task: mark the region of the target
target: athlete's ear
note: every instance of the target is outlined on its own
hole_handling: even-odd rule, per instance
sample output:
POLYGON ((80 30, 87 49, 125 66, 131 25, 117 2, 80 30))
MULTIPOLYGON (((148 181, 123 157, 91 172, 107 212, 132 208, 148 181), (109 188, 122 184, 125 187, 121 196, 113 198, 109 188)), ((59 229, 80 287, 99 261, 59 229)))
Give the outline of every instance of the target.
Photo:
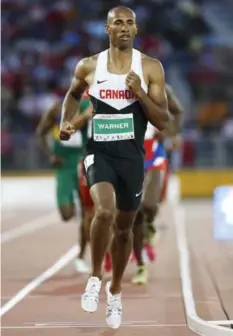
POLYGON ((138 26, 136 25, 135 31, 135 35, 139 34, 138 33, 138 26))
POLYGON ((105 24, 105 31, 108 35, 109 33, 109 25, 107 24, 105 24))

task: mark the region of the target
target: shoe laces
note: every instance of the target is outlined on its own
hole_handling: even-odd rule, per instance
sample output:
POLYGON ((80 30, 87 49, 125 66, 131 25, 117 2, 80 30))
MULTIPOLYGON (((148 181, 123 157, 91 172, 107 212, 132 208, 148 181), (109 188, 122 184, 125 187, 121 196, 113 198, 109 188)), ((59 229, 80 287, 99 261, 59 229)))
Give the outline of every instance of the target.
POLYGON ((84 296, 89 298, 92 297, 93 299, 97 299, 98 297, 99 286, 98 285, 96 282, 89 282, 86 289, 86 294, 85 292, 84 296))
POLYGON ((145 266, 139 266, 137 269, 137 275, 140 275, 144 273, 145 271, 145 266))
POLYGON ((122 311, 121 302, 121 294, 115 294, 117 295, 113 295, 109 298, 108 307, 108 315, 120 315, 121 311, 122 311))

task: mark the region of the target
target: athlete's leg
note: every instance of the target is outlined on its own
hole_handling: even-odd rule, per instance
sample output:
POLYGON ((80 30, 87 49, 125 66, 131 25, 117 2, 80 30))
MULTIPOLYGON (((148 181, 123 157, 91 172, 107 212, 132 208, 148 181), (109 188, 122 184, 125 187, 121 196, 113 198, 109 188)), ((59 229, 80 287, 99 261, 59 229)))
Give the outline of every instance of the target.
POLYGON ((143 253, 144 243, 147 231, 149 226, 153 227, 153 223, 158 212, 159 204, 160 200, 161 188, 163 176, 163 171, 159 170, 152 170, 147 173, 144 181, 143 192, 141 204, 134 223, 134 238, 133 242, 134 252, 137 264, 137 270, 136 274, 133 278, 132 282, 135 284, 143 284, 147 283, 148 279, 148 273, 147 268, 143 259, 143 253))
POLYGON ((134 223, 134 251, 137 262, 139 266, 144 264, 142 256, 142 252, 143 248, 145 228, 144 223, 146 220, 146 223, 153 223, 155 217, 158 211, 158 206, 160 198, 160 193, 161 189, 160 184, 160 171, 158 170, 148 171, 145 177, 143 189, 142 201, 134 223))
POLYGON ((102 279, 102 265, 105 254, 109 243, 111 227, 115 217, 116 206, 115 208, 115 193, 114 188, 112 184, 108 182, 100 182, 95 184, 90 188, 90 192, 94 203, 95 212, 94 217, 91 224, 90 237, 92 268, 91 275, 87 283, 84 294, 82 296, 81 303, 83 310, 90 312, 94 312, 98 309, 99 295, 102 279))
POLYGON ((167 164, 165 171, 164 176, 161 192, 160 199, 160 203, 163 203, 166 199, 167 195, 167 191, 169 179, 170 172, 169 169, 169 165, 167 164))
POLYGON ((72 173, 69 169, 65 169, 61 168, 56 171, 56 184, 57 182, 56 190, 56 194, 58 207, 61 217, 63 221, 68 221, 74 217, 75 215, 75 206, 73 196, 73 178, 72 173))
POLYGON ((66 222, 71 220, 75 215, 75 204, 67 204, 63 205, 60 205, 59 208, 59 212, 61 216, 62 220, 66 222))
POLYGON ((104 262, 104 271, 106 272, 110 272, 112 269, 112 261, 111 256, 109 251, 108 249, 105 255, 104 262))
POLYGON ((80 226, 79 239, 80 251, 78 257, 83 260, 87 244, 90 240, 90 231, 91 223, 93 219, 94 214, 94 210, 93 207, 89 207, 83 206, 82 209, 82 216, 80 226))
POLYGON ((92 312, 97 311, 102 277, 102 263, 109 243, 111 227, 115 218, 116 210, 115 184, 117 178, 114 170, 109 161, 109 159, 101 155, 94 155, 92 154, 87 156, 84 162, 88 184, 90 188, 90 192, 94 205, 94 217, 91 224, 90 235, 91 254, 92 264, 92 271, 81 300, 82 309, 88 312, 92 312))
POLYGON ((95 213, 91 229, 92 275, 88 282, 84 295, 82 297, 82 306, 85 311, 93 312, 97 309, 102 275, 102 262, 108 246, 110 234, 112 234, 112 240, 110 249, 112 254, 113 274, 112 281, 106 285, 107 297, 107 308, 106 315, 108 325, 114 328, 118 328, 121 323, 122 308, 121 299, 121 283, 124 271, 127 264, 132 246, 132 228, 136 212, 140 203, 141 194, 144 174, 143 169, 143 160, 137 160, 133 163, 129 160, 124 160, 117 162, 98 156, 92 157, 85 162, 90 162, 90 167, 87 172, 89 183, 92 185, 90 189, 95 208, 95 213), (102 178, 105 182, 90 183, 92 178, 95 181, 102 178))
POLYGON ((114 166, 117 172, 118 180, 116 191, 117 208, 116 219, 114 223, 112 232, 113 234, 111 246, 110 248, 112 260, 112 266, 113 272, 111 281, 107 283, 106 287, 107 299, 106 320, 109 326, 113 328, 118 328, 121 323, 122 316, 121 285, 123 276, 132 248, 132 242, 133 238, 132 231, 135 216, 140 203, 143 181, 144 176, 143 163, 143 159, 139 159, 132 162, 131 160, 123 160, 114 166))
MULTIPOLYGON (((94 206, 87 183, 86 184, 86 179, 83 175, 83 178, 80 178, 80 198, 83 211, 82 224, 80 227, 80 249, 79 258, 83 258, 84 252, 85 244, 90 241, 90 231, 91 225, 94 215, 94 206)), ((112 266, 110 254, 107 250, 104 261, 104 269, 107 273, 108 272, 112 269, 112 266)))
POLYGON ((92 205, 92 207, 88 207, 84 206, 83 209, 83 213, 82 224, 80 227, 80 246, 83 246, 80 249, 79 257, 82 258, 84 257, 84 253, 85 247, 84 245, 90 241, 90 233, 91 223, 93 219, 94 215, 94 210, 92 205))
POLYGON ((91 225, 90 236, 91 249, 92 259, 92 276, 102 279, 102 264, 109 242, 110 237, 111 227, 115 218, 116 209, 115 196, 115 191, 113 185, 107 182, 101 182, 92 186, 90 190, 91 195, 94 203, 95 211, 94 217, 91 225))
POLYGON ((85 210, 82 204, 81 205, 81 217, 79 235, 79 240, 80 250, 78 256, 79 259, 83 259, 84 257, 85 252, 87 243, 87 238, 85 230, 85 210))
POLYGON ((148 172, 148 174, 145 185, 145 191, 143 195, 142 204, 142 210, 144 214, 144 218, 146 226, 147 231, 152 229, 153 228, 153 224, 156 217, 158 215, 159 207, 161 200, 161 193, 164 181, 165 174, 165 170, 164 169, 160 169, 158 170, 153 170, 148 172))
POLYGON ((85 249, 87 244, 90 239, 90 227, 92 219, 93 219, 94 207, 87 184, 80 180, 79 193, 80 197, 80 201, 82 213, 79 238, 80 238, 80 249, 79 258, 83 258, 84 257, 85 249))
POLYGON ((133 249, 134 253, 137 263, 138 266, 140 266, 144 265, 142 253, 143 249, 144 239, 144 214, 142 208, 139 208, 139 209, 136 216, 133 229, 133 249))
POLYGON ((110 291, 113 295, 121 292, 121 283, 124 272, 129 259, 130 254, 132 250, 133 238, 132 230, 134 219, 135 219, 136 211, 121 211, 117 211, 116 219, 113 226, 113 236, 111 245, 110 249, 111 253, 113 271, 111 284, 110 291))
POLYGON ((80 273, 89 273, 90 269, 86 261, 85 260, 85 254, 86 250, 89 240, 89 232, 90 226, 93 216, 93 209, 85 208, 83 208, 83 216, 81 220, 78 238, 80 249, 80 250, 77 257, 75 261, 75 267, 77 272, 80 273))
POLYGON ((80 251, 77 258, 75 262, 76 269, 78 272, 85 273, 89 272, 89 268, 84 261, 84 257, 87 245, 90 239, 90 227, 93 216, 94 211, 93 204, 84 174, 83 169, 83 164, 84 163, 80 162, 79 167, 79 191, 81 210, 82 213, 79 234, 79 239, 80 251))

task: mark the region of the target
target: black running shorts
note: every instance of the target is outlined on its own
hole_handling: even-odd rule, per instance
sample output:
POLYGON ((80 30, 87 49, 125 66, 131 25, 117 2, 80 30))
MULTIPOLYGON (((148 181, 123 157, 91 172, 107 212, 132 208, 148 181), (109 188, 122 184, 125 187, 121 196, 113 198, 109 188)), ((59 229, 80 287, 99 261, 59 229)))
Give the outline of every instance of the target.
POLYGON ((102 182, 107 182, 113 185, 116 195, 117 209, 124 211, 134 211, 138 209, 141 200, 144 177, 144 166, 143 157, 136 159, 113 158, 105 155, 99 154, 90 154, 86 156, 84 162, 86 175, 89 187, 90 188, 97 183, 102 182))

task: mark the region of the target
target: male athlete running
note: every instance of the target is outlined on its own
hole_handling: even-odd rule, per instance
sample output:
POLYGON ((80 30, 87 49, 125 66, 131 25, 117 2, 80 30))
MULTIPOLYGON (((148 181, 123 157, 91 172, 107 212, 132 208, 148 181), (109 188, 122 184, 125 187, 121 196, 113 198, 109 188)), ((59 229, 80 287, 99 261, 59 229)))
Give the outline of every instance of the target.
POLYGON ((144 182, 141 205, 136 217, 134 225, 134 253, 137 263, 137 271, 131 282, 135 284, 146 284, 148 280, 148 271, 147 266, 143 257, 143 250, 146 239, 147 243, 146 245, 149 259, 154 259, 154 255, 150 240, 150 235, 156 232, 153 224, 159 209, 159 205, 161 202, 165 192, 164 182, 167 183, 168 163, 166 149, 164 144, 164 140, 170 137, 170 149, 172 150, 177 144, 179 137, 181 125, 182 108, 177 98, 173 92, 170 86, 166 85, 166 90, 168 102, 168 109, 173 118, 169 122, 167 127, 164 131, 160 132, 150 124, 148 124, 144 144, 146 152, 144 166, 146 174, 144 182))
POLYGON ((109 241, 110 231, 114 233, 111 245, 111 253, 113 268, 112 280, 106 284, 107 299, 106 320, 110 327, 115 328, 120 326, 122 317, 121 288, 122 277, 132 248, 132 228, 136 213, 140 203, 144 174, 144 155, 143 142, 148 120, 160 130, 164 129, 169 118, 167 107, 164 72, 161 63, 157 60, 148 57, 133 48, 133 43, 137 30, 135 13, 127 7, 117 7, 109 11, 107 19, 106 31, 109 36, 110 48, 97 55, 81 60, 77 65, 72 83, 66 95, 63 105, 63 117, 61 123, 60 136, 62 140, 68 139, 75 130, 76 119, 74 115, 83 92, 88 87, 94 110, 92 130, 92 136, 87 145, 87 154, 84 163, 91 195, 95 208, 95 212, 90 235, 91 240, 92 272, 81 300, 82 307, 85 311, 92 312, 97 310, 102 280, 102 264, 109 241))
MULTIPOLYGON (((36 133, 40 147, 47 156, 50 161, 52 166, 55 170, 56 182, 56 195, 58 208, 63 221, 68 221, 75 216, 75 212, 74 191, 79 193, 78 182, 78 164, 83 157, 87 138, 87 128, 85 124, 79 131, 73 134, 69 141, 60 141, 59 136, 59 125, 61 117, 62 102, 58 97, 49 109, 42 117, 37 127, 36 133), (53 148, 51 149, 47 140, 50 133, 52 133, 53 139, 53 148)), ((82 221, 80 225, 80 251, 75 263, 77 271, 81 273, 86 273, 90 270, 84 260, 84 255, 87 242, 87 238, 85 228, 85 213, 82 208, 82 221)), ((80 114, 87 119, 92 116, 92 107, 89 99, 85 96, 82 100, 80 107, 80 114)))

